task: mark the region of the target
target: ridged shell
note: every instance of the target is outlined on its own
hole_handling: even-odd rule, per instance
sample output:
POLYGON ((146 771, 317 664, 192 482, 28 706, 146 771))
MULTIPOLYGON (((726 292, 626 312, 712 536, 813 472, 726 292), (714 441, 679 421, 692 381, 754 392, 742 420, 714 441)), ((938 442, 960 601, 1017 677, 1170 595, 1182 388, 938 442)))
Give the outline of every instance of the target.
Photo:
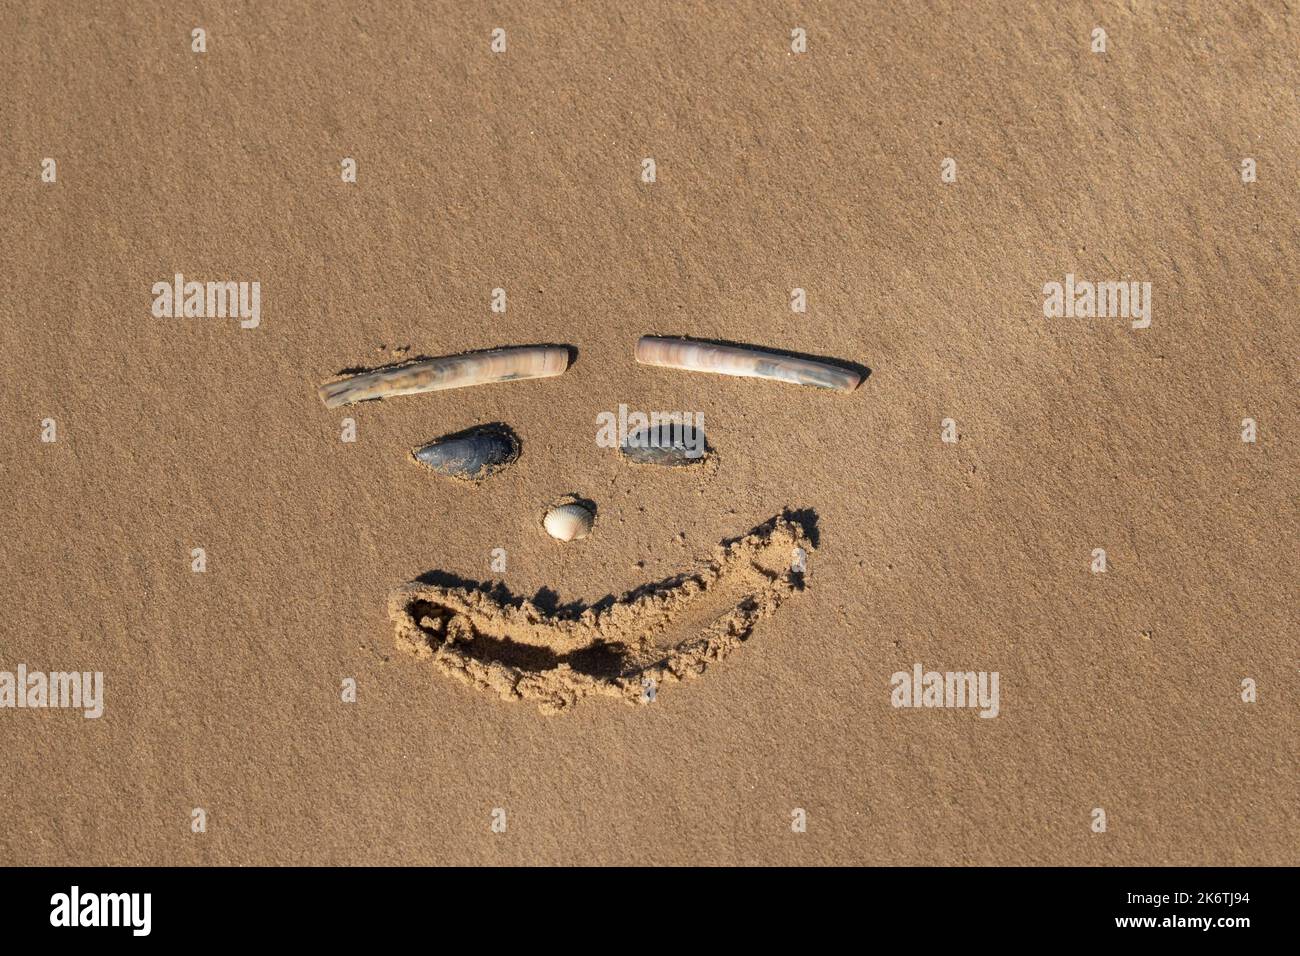
POLYGON ((589 534, 594 522, 594 515, 590 509, 578 503, 567 503, 552 507, 544 517, 543 524, 545 529, 552 537, 562 541, 567 541, 584 538, 589 534))
POLYGON ((480 481, 513 463, 519 456, 519 441, 507 426, 496 424, 477 427, 443 437, 414 450, 412 454, 416 460, 442 475, 472 481, 480 481))

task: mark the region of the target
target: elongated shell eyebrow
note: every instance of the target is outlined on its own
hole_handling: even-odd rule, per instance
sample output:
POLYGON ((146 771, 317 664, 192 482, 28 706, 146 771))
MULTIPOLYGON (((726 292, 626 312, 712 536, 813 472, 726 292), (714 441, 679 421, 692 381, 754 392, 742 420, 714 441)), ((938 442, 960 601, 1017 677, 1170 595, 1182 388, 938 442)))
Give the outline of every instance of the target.
POLYGON ((367 371, 321 385, 317 390, 322 402, 329 408, 370 400, 491 383, 558 376, 568 368, 570 357, 569 349, 562 346, 516 346, 429 359, 367 371))
POLYGON ((859 384, 862 377, 856 372, 831 364, 754 347, 716 344, 685 339, 642 336, 636 346, 636 360, 641 364, 700 372, 708 372, 731 376, 761 378, 851 393, 859 384))

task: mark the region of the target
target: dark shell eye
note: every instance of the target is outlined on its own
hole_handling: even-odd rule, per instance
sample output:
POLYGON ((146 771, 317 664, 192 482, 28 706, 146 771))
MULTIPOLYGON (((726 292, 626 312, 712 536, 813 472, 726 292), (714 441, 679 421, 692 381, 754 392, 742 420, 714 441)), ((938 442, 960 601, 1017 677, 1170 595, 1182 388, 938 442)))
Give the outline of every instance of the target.
POLYGON ((413 458, 439 474, 469 481, 480 481, 512 464, 519 456, 520 444, 516 435, 506 425, 498 424, 480 426, 439 438, 412 451, 413 458))
POLYGON ((657 428, 652 426, 640 429, 628 435, 619 449, 623 456, 631 462, 672 467, 688 466, 704 461, 709 451, 703 429, 696 427, 683 428, 674 426, 657 428))

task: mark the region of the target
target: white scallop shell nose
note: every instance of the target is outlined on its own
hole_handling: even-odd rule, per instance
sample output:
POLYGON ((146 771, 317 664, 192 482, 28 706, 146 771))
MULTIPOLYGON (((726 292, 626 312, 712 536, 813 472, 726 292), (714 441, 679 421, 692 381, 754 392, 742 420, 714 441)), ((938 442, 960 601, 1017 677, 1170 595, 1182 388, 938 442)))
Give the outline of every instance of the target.
POLYGON ((543 526, 549 535, 561 541, 568 541, 587 537, 593 525, 594 516, 591 510, 582 505, 574 503, 566 503, 551 508, 546 514, 543 520, 543 526))

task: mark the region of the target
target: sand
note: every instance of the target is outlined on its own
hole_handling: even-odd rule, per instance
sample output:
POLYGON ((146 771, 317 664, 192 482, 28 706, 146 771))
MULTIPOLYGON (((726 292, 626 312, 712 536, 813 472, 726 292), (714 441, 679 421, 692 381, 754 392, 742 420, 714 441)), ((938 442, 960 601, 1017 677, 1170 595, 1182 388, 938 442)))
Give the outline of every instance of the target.
POLYGON ((772 4, 0 4, 0 362, 3 366, 0 670, 103 672, 103 716, 62 709, 0 709, 0 862, 30 864, 540 863, 1195 864, 1295 863, 1298 846, 1296 328, 1300 29, 1293 6, 1253 1, 1221 4, 772 4), (573 613, 712 566, 718 547, 785 513, 816 518, 805 583, 703 674, 633 706, 599 692, 556 714, 456 679, 403 648, 387 607, 396 588, 434 573, 492 586, 547 613, 573 613), (326 409, 316 388, 348 369, 531 343, 572 347, 564 375, 326 409), (858 364, 872 372, 852 394, 637 365, 633 350, 643 334, 751 343, 858 364), (598 414, 632 409, 702 412, 715 458, 708 469, 634 465, 594 440, 598 414), (519 461, 478 484, 448 480, 410 461, 410 449, 441 435, 500 421, 521 438, 519 461), (1046 318, 1043 286, 1066 278, 1151 283, 1149 328, 1122 317, 1046 318), (892 676, 922 670, 999 674, 1000 709, 895 707, 892 676), (260 283, 259 319, 154 315, 155 285, 187 280, 260 283), (560 544, 539 528, 546 505, 567 494, 599 506, 592 536, 560 544))
POLYGON ((398 646, 471 686, 494 692, 503 698, 535 701, 543 715, 563 712, 589 696, 604 694, 632 703, 648 704, 657 701, 660 683, 699 676, 750 638, 757 623, 773 614, 790 594, 804 589, 816 520, 780 515, 748 535, 723 544, 706 568, 635 589, 618 599, 580 608, 550 609, 484 583, 416 580, 392 593, 388 611, 396 626, 398 646))

